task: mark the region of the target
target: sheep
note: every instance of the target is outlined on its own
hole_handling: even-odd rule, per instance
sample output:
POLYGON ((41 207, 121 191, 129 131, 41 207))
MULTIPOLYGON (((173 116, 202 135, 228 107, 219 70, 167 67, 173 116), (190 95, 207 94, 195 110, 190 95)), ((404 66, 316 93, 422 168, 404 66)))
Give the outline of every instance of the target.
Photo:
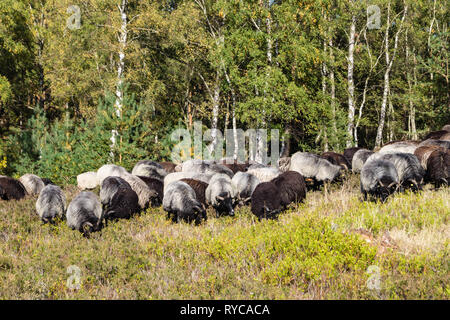
POLYGON ((109 203, 103 211, 102 218, 107 222, 108 220, 127 219, 131 218, 135 214, 140 212, 139 200, 138 196, 135 191, 128 187, 120 186, 117 190, 113 195, 109 203))
POLYGON ((296 171, 300 173, 305 179, 313 189, 317 189, 321 184, 328 183, 336 180, 340 177, 341 173, 341 167, 333 164, 328 161, 317 156, 313 154, 304 152, 298 152, 291 156, 291 160, 290 171, 296 171))
POLYGON ((201 203, 197 200, 195 192, 189 185, 181 181, 174 181, 168 185, 164 192, 163 209, 168 213, 167 218, 172 220, 174 222, 179 222, 183 220, 189 223, 195 221, 196 226, 201 223, 201 219, 207 220, 206 210, 203 207, 201 203))
POLYGON ((4 177, 0 177, 0 198, 4 200, 13 200, 11 199, 19 200, 23 198, 27 195, 27 191, 23 185, 20 181, 10 177, 8 177, 2 176, 4 177))
POLYGON ((92 189, 96 188, 99 184, 97 177, 97 172, 89 171, 90 172, 85 172, 77 176, 77 185, 81 190, 92 189))
POLYGON ((450 132, 447 132, 447 133, 441 136, 440 140, 443 141, 450 141, 450 132))
POLYGON ((159 163, 164 170, 168 173, 172 173, 176 171, 175 170, 176 164, 175 164, 171 162, 159 162, 159 163))
POLYGON ((144 181, 149 188, 157 193, 157 197, 156 198, 152 198, 152 204, 151 202, 152 207, 157 207, 161 206, 163 199, 164 194, 163 193, 164 187, 164 183, 159 179, 141 176, 137 176, 143 181, 144 181))
POLYGON ((360 189, 365 201, 367 201, 369 195, 379 199, 383 202, 385 202, 388 196, 396 191, 399 185, 399 180, 396 168, 391 161, 380 159, 369 159, 364 165, 361 171, 360 180, 360 189))
POLYGON ((128 174, 127 170, 124 168, 120 166, 112 164, 106 164, 108 165, 104 165, 97 170, 97 176, 98 184, 101 185, 103 181, 103 180, 109 176, 120 176, 128 174))
POLYGON ((87 191, 82 191, 71 201, 67 209, 66 218, 68 227, 73 230, 77 230, 82 233, 85 237, 89 237, 90 233, 101 230, 102 226, 102 209, 101 204, 97 196, 93 192, 87 191))
POLYGON ((188 172, 175 172, 167 175, 164 179, 164 189, 172 182, 180 180, 184 178, 191 179, 199 180, 201 181, 209 184, 210 180, 214 174, 212 173, 207 173, 209 174, 204 173, 188 172))
POLYGON ((186 172, 209 173, 220 173, 225 174, 232 178, 234 174, 232 170, 221 164, 215 163, 210 160, 201 160, 193 159, 195 160, 190 160, 184 163, 183 164, 182 168, 182 172, 186 172))
POLYGON ((444 185, 450 185, 450 151, 441 148, 433 151, 428 158, 427 163, 427 169, 425 177, 426 181, 433 183, 436 189, 444 185))
MULTIPOLYGON (((345 158, 346 158, 350 165, 350 167, 351 167, 353 158, 355 153, 359 150, 363 149, 359 147, 352 147, 350 148, 345 149, 343 154, 345 158)), ((351 171, 352 168, 350 168, 351 171)))
POLYGON ((194 191, 196 195, 196 198, 204 207, 206 210, 207 204, 205 194, 208 184, 204 182, 198 180, 192 179, 181 179, 180 181, 184 182, 190 186, 194 191))
POLYGON ((275 219, 281 211, 281 196, 278 188, 273 182, 269 181, 258 184, 251 196, 251 210, 253 214, 257 217, 260 222, 262 218, 269 219, 275 219))
POLYGON ((246 205, 250 202, 252 194, 256 187, 260 182, 257 177, 247 172, 238 172, 233 176, 232 180, 232 187, 235 193, 233 196, 237 205, 246 205))
POLYGON ((423 139, 424 140, 432 139, 436 140, 440 140, 442 136, 449 132, 446 130, 440 130, 438 131, 433 131, 428 133, 423 139))
POLYGON ((450 124, 446 124, 448 125, 444 125, 441 130, 443 130, 449 132, 450 132, 450 124))
POLYGON ((102 185, 101 183, 100 193, 99 195, 103 210, 108 206, 110 205, 113 197, 116 192, 121 188, 126 188, 131 189, 131 187, 129 183, 122 178, 117 176, 109 176, 103 180, 102 185))
POLYGON ((146 165, 152 166, 160 169, 164 169, 162 165, 160 163, 150 160, 141 160, 137 162, 135 166, 146 165))
POLYGON ((327 160, 331 163, 338 166, 347 171, 351 169, 351 166, 347 159, 341 154, 334 152, 324 152, 319 156, 323 159, 327 160))
POLYGON ((236 161, 232 163, 226 163, 224 160, 221 164, 229 169, 235 174, 238 172, 245 172, 249 169, 247 168, 251 165, 248 163, 239 163, 236 161))
POLYGON ((281 172, 285 172, 289 170, 290 165, 291 161, 291 157, 282 157, 278 159, 277 163, 278 167, 281 172))
POLYGON ((63 219, 66 211, 66 198, 61 188, 55 185, 49 184, 42 189, 36 202, 36 211, 43 223, 48 223, 54 224, 55 218, 63 219))
POLYGON ((226 214, 234 217, 234 204, 233 197, 235 193, 233 189, 230 177, 225 174, 217 173, 211 179, 205 191, 206 202, 211 205, 215 209, 216 213, 216 217, 226 214))
POLYGON ((306 196, 306 185, 303 176, 299 173, 295 171, 288 171, 281 174, 277 177, 271 181, 278 189, 280 194, 281 204, 282 207, 285 208, 291 203, 303 202, 306 196))
POLYGON ((378 159, 389 161, 393 163, 397 172, 398 177, 400 185, 404 188, 409 188, 416 191, 422 189, 423 180, 424 178, 425 172, 420 163, 418 159, 414 154, 406 153, 392 153, 390 154, 380 154, 378 159))
POLYGON ((41 178, 41 179, 43 182, 45 186, 52 184, 55 185, 55 184, 51 179, 47 178, 41 178))
POLYGON ((379 150, 379 153, 405 153, 414 154, 414 153, 418 146, 418 143, 405 142, 401 141, 402 142, 397 142, 385 145, 379 150))
POLYGON ((444 149, 438 146, 422 146, 416 149, 414 154, 419 160, 424 170, 427 170, 427 165, 428 159, 432 152, 439 149, 445 150, 444 149))
POLYGON ((429 146, 434 145, 442 147, 446 149, 450 149, 450 141, 440 140, 428 139, 423 141, 419 144, 419 148, 421 146, 429 146))
POLYGON ((45 187, 45 185, 41 178, 36 175, 32 174, 25 174, 19 178, 19 180, 25 188, 28 194, 33 195, 39 195, 40 191, 45 187))
POLYGON ((352 161, 352 172, 357 173, 361 172, 363 166, 367 160, 374 152, 371 151, 366 149, 359 149, 354 155, 352 161))
POLYGON ((259 168, 249 168, 247 172, 248 173, 253 175, 257 177, 260 182, 266 182, 270 181, 278 176, 281 172, 278 168, 272 167, 261 167, 259 168))
POLYGON ((139 200, 139 204, 142 209, 145 210, 150 206, 158 206, 158 195, 155 190, 151 190, 143 180, 134 175, 127 173, 120 176, 122 178, 127 182, 128 182, 131 188, 138 196, 139 200))
POLYGON ((138 176, 144 176, 161 180, 162 181, 167 174, 167 172, 162 168, 152 165, 141 163, 142 164, 137 163, 134 167, 132 171, 132 174, 138 176))

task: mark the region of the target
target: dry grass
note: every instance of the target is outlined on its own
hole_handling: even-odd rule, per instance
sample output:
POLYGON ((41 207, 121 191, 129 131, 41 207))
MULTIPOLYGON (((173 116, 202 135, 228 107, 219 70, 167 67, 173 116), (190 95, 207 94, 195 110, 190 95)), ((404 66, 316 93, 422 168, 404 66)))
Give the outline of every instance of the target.
MULTIPOLYGON (((448 299, 450 295, 449 282, 449 242, 450 188, 437 191, 427 190, 420 193, 395 195, 384 204, 360 202, 357 177, 351 176, 340 186, 334 186, 326 196, 323 192, 308 193, 305 203, 292 208, 280 216, 279 220, 259 222, 253 217, 248 208, 239 209, 236 217, 215 218, 212 212, 208 211, 208 222, 198 227, 185 224, 171 224, 161 208, 149 210, 136 218, 109 224, 107 228, 88 239, 71 230, 63 222, 56 226, 42 225, 34 213, 35 198, 8 202, 0 201, 0 299, 243 299, 448 299), (67 288, 67 268, 72 264, 81 269, 81 288, 77 290, 67 288), (366 283, 371 276, 366 270, 373 265, 380 267, 380 290, 370 289, 366 283)), ((65 189, 69 201, 78 191, 74 186, 65 189)))

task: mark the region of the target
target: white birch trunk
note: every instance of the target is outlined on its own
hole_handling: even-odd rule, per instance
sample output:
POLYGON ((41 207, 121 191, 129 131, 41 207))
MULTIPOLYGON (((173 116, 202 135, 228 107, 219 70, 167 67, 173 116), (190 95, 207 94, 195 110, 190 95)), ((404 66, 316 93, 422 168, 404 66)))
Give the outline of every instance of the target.
POLYGON ((351 147, 353 143, 354 119, 355 114, 354 91, 355 90, 353 73, 354 67, 354 55, 356 32, 356 16, 352 14, 349 37, 349 44, 347 62, 348 60, 348 71, 347 75, 348 91, 348 116, 347 135, 346 146, 351 147))

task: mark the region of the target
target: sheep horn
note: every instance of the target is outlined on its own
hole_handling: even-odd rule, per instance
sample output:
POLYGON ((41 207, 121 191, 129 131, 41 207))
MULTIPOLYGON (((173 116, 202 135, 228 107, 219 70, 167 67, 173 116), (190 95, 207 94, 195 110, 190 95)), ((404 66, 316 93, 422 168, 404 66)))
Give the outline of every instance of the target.
POLYGON ((216 200, 220 200, 223 201, 224 199, 224 197, 220 196, 216 196, 216 200))

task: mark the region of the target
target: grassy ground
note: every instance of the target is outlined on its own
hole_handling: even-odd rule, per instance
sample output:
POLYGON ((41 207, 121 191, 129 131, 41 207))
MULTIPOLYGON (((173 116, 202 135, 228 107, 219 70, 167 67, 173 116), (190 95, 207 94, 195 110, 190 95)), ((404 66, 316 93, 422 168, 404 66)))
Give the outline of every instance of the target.
MULTIPOLYGON (((54 226, 41 224, 34 211, 36 198, 8 202, 0 200, 0 299, 307 299, 450 299, 449 249, 450 229, 450 188, 437 191, 426 190, 417 194, 406 193, 392 197, 385 204, 360 202, 357 177, 351 177, 341 186, 334 186, 327 196, 322 192, 308 193, 306 202, 283 213, 277 221, 258 222, 247 208, 239 209, 236 217, 214 218, 210 211, 207 223, 197 227, 185 224, 171 224, 162 209, 152 209, 133 219, 109 224, 107 228, 88 239, 69 229, 64 222, 54 226), (72 265, 78 266, 80 273, 80 288, 76 290, 76 272, 72 265)), ((69 202, 78 192, 74 186, 66 189, 69 202)))

